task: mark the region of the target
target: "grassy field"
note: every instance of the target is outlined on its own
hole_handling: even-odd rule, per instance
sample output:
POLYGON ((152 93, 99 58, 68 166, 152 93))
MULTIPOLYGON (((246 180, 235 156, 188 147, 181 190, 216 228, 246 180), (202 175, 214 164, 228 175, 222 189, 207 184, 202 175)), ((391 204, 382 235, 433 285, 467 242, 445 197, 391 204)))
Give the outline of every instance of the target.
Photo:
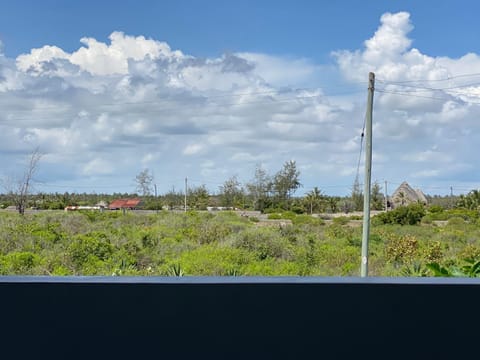
MULTIPOLYGON (((245 217, 233 212, 202 212, 145 214, 113 212, 77 212, 50 211, 20 216, 16 213, 0 212, 0 275, 89 275, 182 276, 196 275, 209 276, 280 276, 359 276, 360 263, 361 229, 356 216, 352 221, 345 217, 338 217, 327 223, 323 219, 289 213, 272 215, 273 222, 260 221, 254 217, 245 217)), ((419 225, 384 224, 374 221, 371 229, 369 274, 373 276, 433 276, 437 274, 428 264, 434 264, 447 275, 464 274, 472 262, 480 260, 480 227, 475 217, 459 216, 443 217, 444 225, 438 226, 430 214, 426 214, 419 225)))

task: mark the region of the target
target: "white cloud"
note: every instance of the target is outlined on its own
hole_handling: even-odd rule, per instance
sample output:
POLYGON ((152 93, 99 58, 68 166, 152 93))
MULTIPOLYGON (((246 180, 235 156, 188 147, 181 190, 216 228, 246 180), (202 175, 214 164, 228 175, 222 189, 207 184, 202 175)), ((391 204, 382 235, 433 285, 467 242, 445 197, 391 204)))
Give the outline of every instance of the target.
POLYGON ((95 75, 103 75, 128 74, 128 60, 143 60, 147 58, 154 59, 165 59, 172 61, 183 58, 183 54, 179 51, 172 51, 167 43, 157 41, 140 36, 136 37, 126 35, 121 32, 113 32, 109 37, 110 41, 110 45, 100 42, 93 38, 83 38, 79 41, 85 46, 70 54, 55 46, 48 45, 38 49, 32 49, 30 53, 21 55, 17 59, 17 65, 19 69, 23 71, 34 70, 40 72, 44 64, 56 59, 66 59, 83 70, 95 75))
POLYGON ((110 161, 105 160, 98 158, 89 161, 83 166, 82 170, 82 174, 86 175, 87 176, 91 176, 111 174, 113 170, 113 164, 110 163, 110 161))
POLYGON ((265 54, 251 53, 237 53, 238 56, 245 59, 254 66, 254 73, 271 85, 280 87, 285 86, 296 86, 310 82, 312 78, 318 76, 319 66, 304 58, 300 58, 278 57, 265 54))
POLYGON ((414 178, 433 178, 439 175, 440 173, 441 172, 437 169, 426 169, 414 173, 410 175, 414 178))
POLYGON ((194 155, 202 151, 203 147, 201 144, 190 144, 184 148, 183 153, 185 155, 194 155))
MULTIPOLYGON (((55 168, 55 177, 44 174, 45 181, 77 180, 80 184, 95 175, 110 185, 108 191, 135 189, 130 180, 143 168, 150 167, 158 177, 159 191, 166 191, 180 185, 185 176, 221 183, 230 175, 239 174, 242 179, 251 179, 256 164, 261 163, 274 174, 287 159, 295 158, 301 171, 305 188, 351 184, 356 174, 365 109, 365 93, 358 96, 325 96, 327 88, 298 89, 299 85, 315 83, 327 67, 307 59, 248 53, 225 54, 218 57, 202 59, 171 49, 166 42, 113 32, 108 43, 92 38, 81 39, 82 47, 70 53, 50 44, 13 59, 0 56, 0 150, 0 161, 10 166, 18 161, 19 155, 38 145, 48 156, 50 169, 55 168)), ((412 47, 410 34, 413 28, 408 12, 382 15, 379 28, 361 49, 337 51, 334 55, 338 68, 334 70, 349 81, 365 80, 369 71, 375 71, 378 80, 374 104, 373 178, 400 182, 414 177, 430 181, 448 181, 465 176, 471 184, 475 179, 474 166, 477 160, 471 144, 480 143, 479 103, 480 89, 471 79, 455 75, 480 72, 480 58, 474 53, 456 59, 431 57, 412 47)), ((346 186, 335 190, 348 194, 351 185, 346 186)))

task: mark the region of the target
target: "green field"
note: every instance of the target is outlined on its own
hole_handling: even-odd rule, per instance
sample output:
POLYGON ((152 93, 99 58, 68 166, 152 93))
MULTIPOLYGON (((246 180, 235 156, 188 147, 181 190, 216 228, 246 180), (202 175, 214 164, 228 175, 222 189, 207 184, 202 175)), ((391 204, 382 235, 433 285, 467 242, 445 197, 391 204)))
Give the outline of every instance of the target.
MULTIPOLYGON (((164 211, 157 214, 139 214, 132 212, 78 212, 48 211, 24 215, 3 211, 0 215, 0 275, 51 275, 170 276, 358 276, 360 265, 361 226, 347 217, 340 217, 332 221, 289 213, 270 215, 276 219, 289 219, 288 224, 262 222, 255 218, 242 217, 233 212, 199 212, 177 213, 164 211)), ((380 217, 373 218, 370 241, 369 276, 476 276, 476 263, 480 258, 480 229, 477 211, 452 210, 443 212, 421 212, 421 222, 409 226, 409 217, 404 215, 406 225, 391 223, 380 217)))

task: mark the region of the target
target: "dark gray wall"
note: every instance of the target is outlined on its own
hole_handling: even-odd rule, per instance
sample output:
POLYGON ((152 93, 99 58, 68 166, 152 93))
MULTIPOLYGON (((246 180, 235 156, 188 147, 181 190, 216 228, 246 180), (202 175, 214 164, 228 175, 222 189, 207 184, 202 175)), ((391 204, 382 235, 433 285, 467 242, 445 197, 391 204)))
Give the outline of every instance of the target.
POLYGON ((3 359, 35 358, 142 359, 353 359, 420 359, 478 357, 477 345, 478 339, 480 281, 464 279, 416 279, 282 278, 76 278, 0 277, 1 339, 3 359))

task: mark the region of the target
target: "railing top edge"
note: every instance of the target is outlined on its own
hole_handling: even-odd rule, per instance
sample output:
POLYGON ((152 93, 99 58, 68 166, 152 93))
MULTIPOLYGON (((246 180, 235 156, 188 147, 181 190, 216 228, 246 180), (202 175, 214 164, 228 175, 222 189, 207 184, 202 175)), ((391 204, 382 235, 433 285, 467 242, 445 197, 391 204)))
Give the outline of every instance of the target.
POLYGON ((87 284, 200 284, 307 284, 339 284, 343 285, 366 284, 418 285, 480 285, 480 278, 443 278, 435 277, 431 278, 381 277, 306 277, 284 276, 259 277, 255 276, 237 276, 233 277, 223 276, 211 276, 199 277, 195 276, 173 277, 162 277, 154 276, 140 277, 118 276, 0 276, 0 284, 17 283, 50 283, 87 284))

